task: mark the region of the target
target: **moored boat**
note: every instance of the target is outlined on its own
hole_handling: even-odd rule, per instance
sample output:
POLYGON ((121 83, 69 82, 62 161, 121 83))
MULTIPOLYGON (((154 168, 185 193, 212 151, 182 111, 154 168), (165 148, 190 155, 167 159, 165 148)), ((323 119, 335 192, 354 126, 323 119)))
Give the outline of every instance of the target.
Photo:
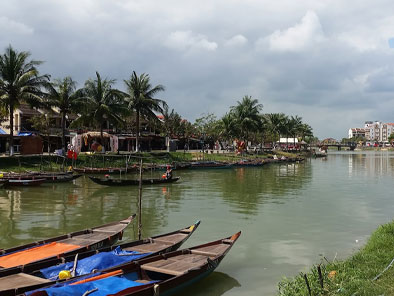
MULTIPOLYGON (((31 180, 44 179, 45 184, 46 183, 59 183, 68 182, 76 179, 82 176, 82 174, 59 173, 43 173, 35 172, 37 173, 32 173, 28 172, 30 173, 19 173, 21 174, 15 173, 3 173, 1 179, 16 180, 31 180)), ((17 183, 19 182, 14 182, 17 183)))
POLYGON ((229 163, 218 162, 214 161, 200 161, 196 162, 192 162, 190 168, 193 169, 208 169, 213 168, 217 169, 228 168, 232 168, 233 166, 233 164, 229 163))
POLYGON ((89 250, 93 250, 114 244, 117 240, 122 238, 124 229, 131 223, 135 216, 135 214, 125 219, 100 226, 55 237, 7 249, 0 249, 0 271, 4 272, 16 268, 23 268, 24 265, 31 263, 38 263, 47 260, 53 259, 62 256, 70 255, 89 250))
MULTIPOLYGON (((111 186, 134 186, 139 185, 139 180, 135 179, 122 179, 104 178, 100 178, 89 176, 90 179, 94 182, 100 185, 111 186)), ((170 179, 162 178, 142 179, 142 184, 146 185, 172 183, 177 181, 181 178, 179 177, 174 177, 170 179)))
POLYGON ((45 182, 45 179, 41 178, 40 179, 36 178, 38 179, 8 179, 8 182, 4 185, 7 187, 26 186, 38 186, 45 182))
POLYGON ((93 272, 93 270, 102 270, 129 263, 133 261, 163 253, 175 251, 192 235, 199 225, 201 221, 197 221, 195 224, 179 230, 137 241, 126 243, 116 246, 111 246, 95 250, 78 253, 78 256, 70 255, 52 259, 39 263, 33 263, 23 266, 23 268, 16 268, 4 272, 0 270, 0 294, 9 295, 17 295, 43 286, 47 286, 56 283, 60 274, 69 272, 70 276, 81 276, 93 272))
POLYGON ((24 294, 34 296, 59 295, 138 295, 147 295, 151 296, 160 295, 168 295, 212 273, 223 259, 240 236, 241 231, 232 236, 202 245, 169 253, 159 255, 144 259, 96 273, 59 283, 55 286, 51 286, 44 288, 40 288, 24 294))

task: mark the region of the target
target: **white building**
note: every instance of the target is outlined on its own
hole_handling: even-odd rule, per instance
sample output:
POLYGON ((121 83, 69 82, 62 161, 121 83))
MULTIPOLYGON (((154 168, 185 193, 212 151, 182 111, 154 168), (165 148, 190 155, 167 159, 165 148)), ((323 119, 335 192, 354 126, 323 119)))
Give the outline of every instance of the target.
POLYGON ((363 128, 353 128, 349 129, 348 136, 350 138, 356 137, 360 136, 365 138, 368 141, 375 141, 383 143, 388 143, 388 139, 391 134, 394 133, 394 123, 383 123, 379 121, 366 121, 363 128))

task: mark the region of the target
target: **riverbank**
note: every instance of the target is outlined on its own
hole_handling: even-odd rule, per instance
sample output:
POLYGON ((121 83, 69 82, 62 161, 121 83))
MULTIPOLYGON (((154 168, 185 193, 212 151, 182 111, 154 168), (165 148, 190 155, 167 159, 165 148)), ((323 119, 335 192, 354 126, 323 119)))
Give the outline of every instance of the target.
POLYGON ((266 154, 249 154, 239 155, 235 153, 203 153, 196 150, 191 152, 150 152, 127 154, 91 154, 83 153, 79 154, 77 159, 73 161, 69 159, 55 155, 44 154, 42 155, 28 155, 4 156, 0 158, 0 171, 26 172, 27 171, 57 171, 70 168, 71 166, 76 167, 82 167, 101 168, 110 167, 125 168, 127 163, 128 168, 138 164, 142 157, 144 166, 148 167, 156 165, 160 165, 198 161, 213 161, 229 163, 234 163, 242 161, 263 161, 268 162, 283 161, 282 157, 291 162, 300 158, 297 154, 279 151, 274 154, 264 153, 266 154))
POLYGON ((298 295, 364 295, 372 296, 375 295, 394 295, 394 267, 390 267, 386 270, 394 258, 394 221, 379 227, 371 236, 366 245, 356 253, 348 259, 343 261, 322 262, 321 266, 321 278, 319 275, 318 266, 313 266, 311 270, 306 274, 301 273, 297 276, 293 278, 285 278, 279 284, 279 295, 283 296, 298 295), (310 291, 308 289, 305 277, 306 277, 309 285, 310 291))

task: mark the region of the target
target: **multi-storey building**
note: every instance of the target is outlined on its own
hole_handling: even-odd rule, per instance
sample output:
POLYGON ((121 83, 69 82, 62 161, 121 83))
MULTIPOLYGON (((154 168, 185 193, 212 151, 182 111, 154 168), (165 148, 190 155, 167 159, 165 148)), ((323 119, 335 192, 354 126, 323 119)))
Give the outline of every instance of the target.
POLYGON ((383 143, 388 143, 388 139, 393 132, 394 134, 394 123, 383 123, 379 121, 366 121, 363 128, 353 128, 349 129, 348 138, 358 137, 362 137, 369 141, 375 141, 383 143))

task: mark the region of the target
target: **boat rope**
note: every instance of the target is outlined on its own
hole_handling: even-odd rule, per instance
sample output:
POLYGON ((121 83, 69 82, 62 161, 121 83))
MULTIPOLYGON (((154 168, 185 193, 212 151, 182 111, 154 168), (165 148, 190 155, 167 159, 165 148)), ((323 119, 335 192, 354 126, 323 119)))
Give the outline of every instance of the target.
POLYGON ((383 274, 385 272, 391 267, 394 262, 394 258, 393 258, 389 265, 379 274, 372 280, 375 281, 380 278, 383 274))
POLYGON ((154 290, 154 296, 159 296, 160 294, 160 288, 159 284, 155 284, 153 288, 154 290))

